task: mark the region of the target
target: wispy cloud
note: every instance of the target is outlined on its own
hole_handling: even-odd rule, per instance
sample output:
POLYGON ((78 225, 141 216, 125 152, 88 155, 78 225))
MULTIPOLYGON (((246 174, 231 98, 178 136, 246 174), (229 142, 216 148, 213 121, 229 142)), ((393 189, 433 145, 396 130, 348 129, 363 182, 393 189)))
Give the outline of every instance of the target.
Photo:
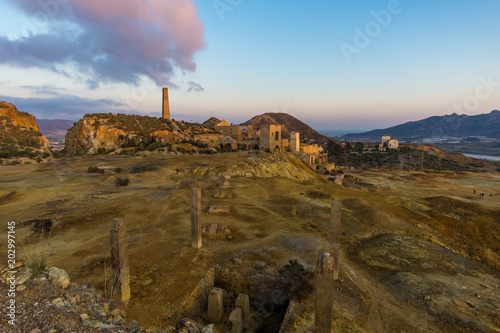
POLYGON ((125 1, 117 0, 95 1, 82 0, 62 1, 54 1, 52 6, 45 7, 49 2, 26 0, 7 0, 37 22, 35 18, 44 14, 47 19, 48 29, 36 29, 36 23, 21 37, 0 36, 0 63, 15 66, 44 68, 79 80, 82 76, 91 88, 97 88, 100 84, 121 82, 137 84, 142 76, 149 77, 159 85, 169 85, 175 68, 190 71, 195 71, 194 54, 205 47, 203 23, 192 0, 147 0, 125 1))
POLYGON ((191 81, 188 83, 188 87, 187 92, 200 92, 205 90, 201 85, 201 84, 191 81))
POLYGON ((53 96, 58 96, 65 95, 60 92, 62 91, 66 91, 66 89, 60 87, 56 88, 52 86, 47 85, 39 86, 27 85, 25 85, 20 87, 31 91, 36 94, 46 95, 53 96))
POLYGON ((10 103, 16 106, 18 110, 28 112, 34 115, 38 118, 78 120, 85 114, 90 113, 128 113, 129 111, 126 105, 109 99, 91 99, 70 95, 59 94, 58 96, 51 98, 25 98, 5 96, 0 96, 0 100, 10 103))

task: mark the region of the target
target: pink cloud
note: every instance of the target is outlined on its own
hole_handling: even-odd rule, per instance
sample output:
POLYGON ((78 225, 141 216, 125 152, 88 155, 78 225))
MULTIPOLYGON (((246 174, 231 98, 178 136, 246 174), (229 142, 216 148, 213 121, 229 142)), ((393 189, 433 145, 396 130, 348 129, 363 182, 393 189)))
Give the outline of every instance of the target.
POLYGON ((94 85, 107 81, 122 81, 136 83, 141 75, 149 76, 160 85, 169 82, 175 67, 190 71, 196 70, 194 55, 205 47, 203 23, 192 0, 112 0, 100 1, 78 0, 49 0, 45 2, 26 0, 10 0, 10 2, 20 7, 30 16, 43 11, 50 16, 51 33, 24 37, 17 41, 20 54, 3 54, 0 50, 0 62, 5 59, 10 63, 15 65, 51 68, 56 68, 50 61, 77 63, 81 70, 94 75, 94 85), (52 41, 61 46, 53 50, 54 58, 42 58, 41 51, 31 46, 39 43, 41 37, 46 41, 52 41), (75 37, 63 30, 68 22, 77 25, 82 33, 75 37), (51 3, 48 9, 39 3, 51 3), (68 46, 72 51, 68 52, 68 46))

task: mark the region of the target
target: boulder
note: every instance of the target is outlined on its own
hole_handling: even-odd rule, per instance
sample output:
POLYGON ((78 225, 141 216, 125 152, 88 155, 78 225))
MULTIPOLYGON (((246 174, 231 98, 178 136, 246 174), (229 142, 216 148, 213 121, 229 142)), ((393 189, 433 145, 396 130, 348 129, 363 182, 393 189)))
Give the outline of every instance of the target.
POLYGON ((64 289, 68 287, 70 283, 69 275, 65 272, 65 270, 55 267, 51 267, 48 271, 48 279, 56 286, 60 288, 64 289))

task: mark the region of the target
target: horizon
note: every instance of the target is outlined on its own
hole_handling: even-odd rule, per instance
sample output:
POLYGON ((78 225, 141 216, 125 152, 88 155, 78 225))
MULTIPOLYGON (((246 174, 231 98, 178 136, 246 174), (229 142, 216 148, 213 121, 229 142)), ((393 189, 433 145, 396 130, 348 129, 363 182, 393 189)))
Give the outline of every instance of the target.
POLYGON ((38 2, 8 0, 0 3, 0 9, 7 14, 0 24, 0 67, 3 74, 0 78, 1 99, 41 119, 79 120, 86 113, 123 113, 159 117, 161 113, 161 87, 169 87, 172 118, 201 123, 213 116, 238 124, 265 112, 285 112, 301 120, 318 131, 347 128, 357 131, 381 129, 430 117, 456 113, 472 115, 488 113, 499 108, 495 102, 500 96, 500 70, 497 65, 498 44, 493 42, 500 25, 494 14, 500 9, 500 3, 484 1, 473 3, 447 0, 437 4, 430 1, 391 0, 366 3, 292 3, 281 1, 270 3, 181 0, 177 1, 139 0, 124 4, 115 0, 104 3, 90 3, 82 0, 38 2))

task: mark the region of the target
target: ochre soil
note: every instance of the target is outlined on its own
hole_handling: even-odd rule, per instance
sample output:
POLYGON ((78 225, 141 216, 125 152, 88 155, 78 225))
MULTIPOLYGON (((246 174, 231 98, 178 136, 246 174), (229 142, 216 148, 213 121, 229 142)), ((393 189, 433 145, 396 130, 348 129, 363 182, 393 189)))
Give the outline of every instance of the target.
MULTIPOLYGON (((128 232, 132 297, 129 304, 127 320, 137 320, 141 325, 163 327, 174 324, 184 315, 203 322, 202 313, 183 312, 184 304, 208 269, 216 264, 241 275, 240 289, 228 292, 248 292, 251 298, 259 287, 245 282, 245 278, 259 274, 275 275, 291 259, 296 259, 313 271, 319 253, 328 249, 329 215, 332 201, 342 201, 342 234, 340 279, 334 283, 333 328, 338 332, 500 332, 500 173, 424 172, 373 170, 353 174, 365 183, 375 185, 362 190, 341 187, 305 167, 301 170, 317 180, 302 182, 287 178, 231 177, 233 199, 219 199, 212 196, 220 190, 226 169, 256 156, 245 153, 230 153, 218 155, 151 156, 147 157, 89 156, 63 159, 44 164, 0 167, 0 233, 6 235, 6 221, 16 221, 19 258, 26 257, 24 249, 37 252, 38 237, 24 222, 32 219, 52 218, 55 222, 45 246, 49 265, 65 268, 73 282, 91 284, 104 291, 110 278, 109 232, 113 218, 123 218, 128 232), (195 186, 202 188, 202 223, 225 223, 232 232, 231 237, 204 237, 201 250, 192 249, 190 239, 190 189, 195 186), (230 205, 230 214, 212 215, 207 212, 210 205, 230 205), (105 169, 105 174, 91 174, 86 171, 90 165, 105 169), (116 187, 116 177, 130 178, 129 186, 116 187), (267 265, 262 271, 255 268, 257 261, 264 261, 267 265), (208 172, 199 173, 191 172, 201 166, 208 172), (243 259, 241 266, 234 263, 233 258, 243 259), (112 170, 118 167, 123 169, 119 175, 112 170), (484 198, 477 196, 484 191, 484 198)), ((314 322, 314 294, 299 302, 292 302, 283 332, 312 332, 314 322)), ((1 237, 0 247, 6 249, 6 237, 1 237)), ((216 325, 216 331, 225 332, 226 326, 216 325)), ((258 312, 258 304, 251 302, 253 311, 258 312)))

